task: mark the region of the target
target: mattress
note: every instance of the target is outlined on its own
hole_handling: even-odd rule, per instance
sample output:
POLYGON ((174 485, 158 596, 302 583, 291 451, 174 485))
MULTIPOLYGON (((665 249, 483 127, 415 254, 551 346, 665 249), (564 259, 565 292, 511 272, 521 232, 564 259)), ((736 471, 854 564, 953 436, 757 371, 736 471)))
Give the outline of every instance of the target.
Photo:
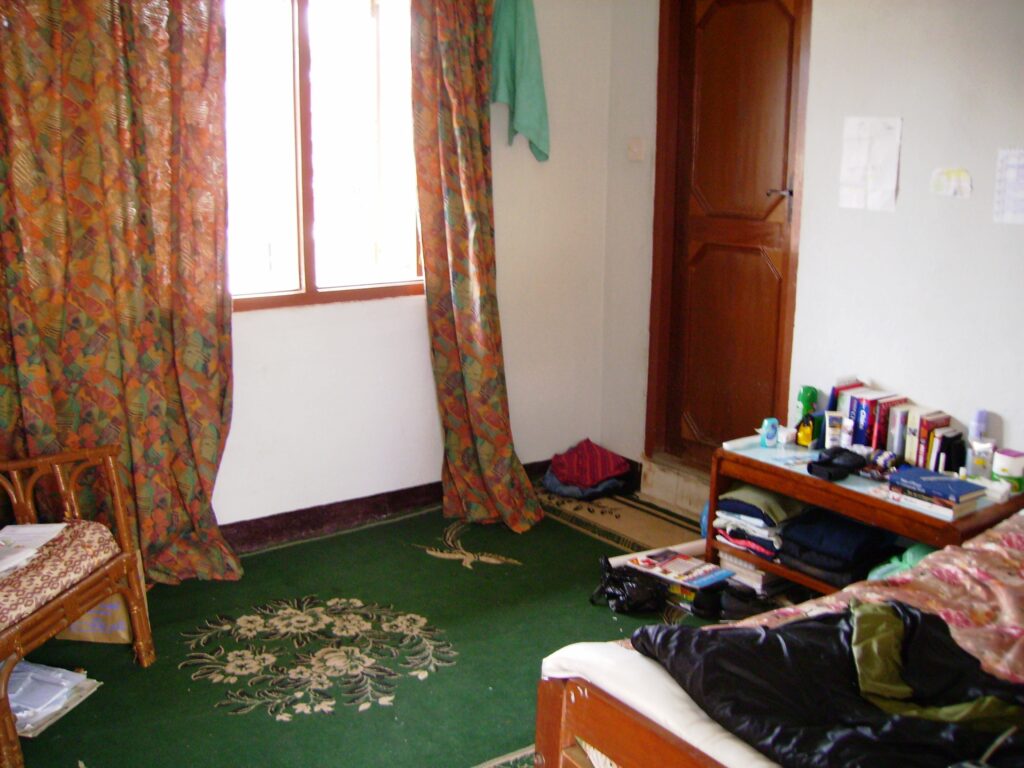
POLYGON ((617 643, 599 642, 583 642, 566 646, 545 658, 542 663, 542 678, 582 678, 603 690, 630 708, 684 740, 728 768, 778 768, 776 764, 733 735, 709 717, 704 712, 657 662, 617 643))

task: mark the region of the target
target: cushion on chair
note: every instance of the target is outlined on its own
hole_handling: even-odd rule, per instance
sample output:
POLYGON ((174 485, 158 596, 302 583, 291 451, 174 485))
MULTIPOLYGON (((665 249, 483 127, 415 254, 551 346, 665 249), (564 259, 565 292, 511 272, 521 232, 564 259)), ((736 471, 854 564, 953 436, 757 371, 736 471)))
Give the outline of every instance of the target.
POLYGON ((53 539, 45 544, 26 564, 0 578, 0 631, 14 625, 81 580, 121 552, 109 528, 98 522, 77 520, 72 522, 53 539))

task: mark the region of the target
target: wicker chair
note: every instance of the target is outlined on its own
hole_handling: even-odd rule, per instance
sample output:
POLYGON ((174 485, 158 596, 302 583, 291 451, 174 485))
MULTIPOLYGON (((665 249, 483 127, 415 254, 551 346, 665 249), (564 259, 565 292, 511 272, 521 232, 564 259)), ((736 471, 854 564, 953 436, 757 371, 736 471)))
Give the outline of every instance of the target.
POLYGON ((0 461, 0 486, 7 492, 17 524, 38 523, 37 500, 42 507, 43 485, 57 503, 60 515, 69 525, 23 566, 0 578, 0 766, 5 768, 21 767, 24 763, 7 692, 11 672, 20 659, 56 635, 112 595, 120 594, 127 604, 137 662, 145 668, 156 661, 138 556, 130 531, 116 465, 116 448, 98 448, 17 461, 0 461), (79 502, 86 487, 89 493, 106 493, 107 508, 114 530, 102 523, 82 520, 79 502))

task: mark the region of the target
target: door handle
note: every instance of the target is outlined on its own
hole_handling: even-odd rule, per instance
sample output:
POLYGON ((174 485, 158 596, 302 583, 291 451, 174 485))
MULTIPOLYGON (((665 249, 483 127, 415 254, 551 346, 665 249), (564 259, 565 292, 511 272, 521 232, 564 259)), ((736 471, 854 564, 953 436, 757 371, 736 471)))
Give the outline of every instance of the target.
POLYGON ((780 195, 786 197, 793 197, 793 189, 770 189, 766 192, 766 196, 770 196, 774 194, 780 195))

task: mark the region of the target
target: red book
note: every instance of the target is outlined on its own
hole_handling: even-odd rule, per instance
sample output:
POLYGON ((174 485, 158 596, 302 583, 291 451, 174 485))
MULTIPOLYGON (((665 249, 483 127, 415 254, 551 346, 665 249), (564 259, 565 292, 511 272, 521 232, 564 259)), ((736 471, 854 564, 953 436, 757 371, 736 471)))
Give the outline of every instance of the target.
POLYGON ((900 395, 894 395, 879 400, 876 406, 877 410, 874 422, 870 445, 872 449, 885 448, 888 434, 889 422, 889 412, 892 407, 908 402, 908 397, 900 395))
POLYGON ((915 462, 916 466, 925 467, 927 464, 929 449, 929 437, 932 431, 939 428, 948 426, 951 421, 951 417, 940 410, 921 416, 918 434, 917 454, 915 462))
POLYGON ((836 410, 838 406, 838 399, 841 392, 865 386, 860 380, 851 380, 838 383, 832 387, 829 400, 829 404, 827 410, 836 410))
POLYGON ((853 443, 866 446, 870 445, 872 439, 877 411, 877 403, 882 399, 892 397, 894 393, 870 388, 860 388, 851 392, 850 415, 854 420, 853 443))

